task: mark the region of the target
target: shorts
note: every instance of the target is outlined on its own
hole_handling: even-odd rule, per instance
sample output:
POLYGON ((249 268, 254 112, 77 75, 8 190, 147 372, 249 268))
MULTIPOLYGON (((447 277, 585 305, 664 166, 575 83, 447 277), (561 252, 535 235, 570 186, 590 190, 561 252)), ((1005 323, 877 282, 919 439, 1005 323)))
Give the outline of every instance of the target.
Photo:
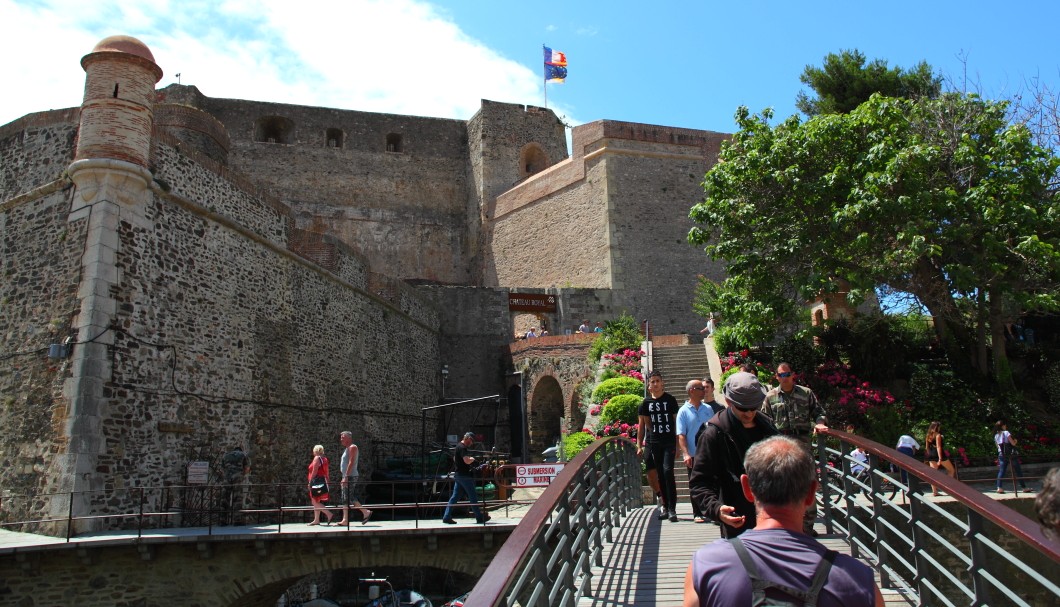
POLYGON ((644 444, 642 452, 642 456, 646 472, 647 470, 655 470, 657 467, 651 446, 650 444, 644 444))
POLYGON ((346 485, 342 486, 341 505, 351 504, 355 502, 360 502, 360 494, 362 487, 358 476, 346 477, 347 482, 346 485))

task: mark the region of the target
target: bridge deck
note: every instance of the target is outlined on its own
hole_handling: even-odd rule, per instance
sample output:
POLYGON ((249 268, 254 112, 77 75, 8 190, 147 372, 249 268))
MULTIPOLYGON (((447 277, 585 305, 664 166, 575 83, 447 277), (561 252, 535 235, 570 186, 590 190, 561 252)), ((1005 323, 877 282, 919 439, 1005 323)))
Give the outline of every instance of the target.
MULTIPOLYGON (((692 520, 691 506, 686 503, 678 505, 679 522, 658 521, 654 507, 645 507, 635 511, 615 533, 614 542, 604 546, 603 568, 594 568, 595 577, 592 582, 592 596, 581 598, 577 607, 682 606, 685 572, 694 551, 704 544, 720 538, 720 528, 713 524, 695 524, 692 520)), ((896 591, 883 589, 883 595, 887 605, 907 607, 916 603, 896 591)), ((822 535, 818 539, 831 549, 844 554, 850 554, 848 546, 840 537, 822 535)), ((818 524, 818 530, 823 532, 823 525, 818 524)))

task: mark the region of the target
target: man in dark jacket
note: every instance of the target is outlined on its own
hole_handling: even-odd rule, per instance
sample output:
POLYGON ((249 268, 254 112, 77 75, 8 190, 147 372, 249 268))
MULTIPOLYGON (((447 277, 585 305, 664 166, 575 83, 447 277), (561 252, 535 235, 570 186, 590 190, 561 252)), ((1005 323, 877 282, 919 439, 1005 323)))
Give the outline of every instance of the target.
POLYGON ((743 462, 746 451, 754 443, 777 434, 777 430, 770 419, 758 411, 765 400, 765 392, 755 375, 742 371, 729 376, 724 388, 725 399, 729 406, 712 417, 705 425, 697 440, 696 455, 689 481, 691 499, 696 501, 703 515, 722 524, 722 536, 728 538, 734 537, 756 525, 754 504, 746 499, 740 481, 744 468, 743 462))

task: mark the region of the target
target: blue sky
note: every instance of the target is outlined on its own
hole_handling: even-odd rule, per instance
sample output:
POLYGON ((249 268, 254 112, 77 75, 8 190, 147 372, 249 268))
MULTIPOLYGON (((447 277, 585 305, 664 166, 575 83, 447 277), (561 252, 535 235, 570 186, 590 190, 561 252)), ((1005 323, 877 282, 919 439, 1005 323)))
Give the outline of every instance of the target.
POLYGON ((0 0, 0 22, 8 26, 0 39, 1 125, 33 111, 80 105, 84 76, 78 61, 102 38, 115 34, 135 35, 150 47, 164 72, 159 88, 176 81, 197 86, 205 95, 374 111, 468 119, 483 99, 543 105, 541 45, 545 43, 569 56, 569 78, 565 84, 548 84, 548 103, 570 124, 609 119, 730 132, 736 107, 746 105, 754 111, 773 106, 779 119, 793 113, 796 94, 804 88, 797 78, 807 64, 819 65, 827 53, 852 48, 905 68, 924 59, 959 88, 967 86, 991 98, 1004 98, 1025 90, 1027 79, 1040 78, 1054 90, 1060 88, 1060 45, 1050 31, 1060 20, 1060 1, 1033 0, 1003 5, 978 0, 866 2, 811 0, 801 2, 629 1, 546 3, 475 0, 424 1, 406 0, 287 1, 263 0, 146 0, 134 3, 111 0, 0 0))

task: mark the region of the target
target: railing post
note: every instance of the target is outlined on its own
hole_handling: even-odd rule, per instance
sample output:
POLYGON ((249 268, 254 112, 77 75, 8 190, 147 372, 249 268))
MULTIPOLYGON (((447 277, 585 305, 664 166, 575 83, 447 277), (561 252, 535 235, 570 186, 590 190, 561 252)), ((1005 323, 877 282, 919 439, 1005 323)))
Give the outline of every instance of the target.
POLYGON ((922 604, 934 604, 933 595, 924 580, 929 566, 924 557, 926 546, 925 535, 919 524, 923 518, 922 505, 923 498, 920 488, 919 480, 914 474, 907 473, 909 510, 909 525, 912 530, 912 537, 913 543, 912 550, 915 569, 913 584, 917 589, 922 604), (925 598, 929 599, 925 603, 925 598))
POLYGON ((137 537, 142 538, 144 512, 145 490, 143 487, 139 487, 139 507, 137 537))
MULTIPOLYGON (((869 473, 870 495, 872 502, 872 511, 870 518, 875 537, 880 538, 885 537, 886 529, 881 519, 881 512, 883 512, 882 481, 878 473, 880 465, 879 457, 875 454, 869 454, 869 473)), ((891 582, 888 570, 891 557, 881 541, 875 541, 876 555, 879 565, 878 569, 882 587, 891 587, 891 582)))
POLYGON ((71 491, 69 494, 68 507, 67 530, 66 537, 66 541, 70 543, 73 533, 73 498, 74 492, 71 491))
POLYGON ((983 532, 983 521, 981 515, 971 510, 966 508, 968 515, 968 530, 965 536, 969 539, 971 563, 968 569, 972 579, 974 598, 973 607, 983 606, 990 604, 989 584, 984 578, 982 574, 986 567, 987 557, 979 535, 983 532))
POLYGON ((825 517, 826 532, 830 535, 834 533, 834 528, 831 510, 829 506, 830 500, 831 483, 829 482, 828 471, 827 446, 825 446, 823 437, 818 436, 817 442, 818 462, 818 470, 822 492, 822 508, 825 513, 825 517))

